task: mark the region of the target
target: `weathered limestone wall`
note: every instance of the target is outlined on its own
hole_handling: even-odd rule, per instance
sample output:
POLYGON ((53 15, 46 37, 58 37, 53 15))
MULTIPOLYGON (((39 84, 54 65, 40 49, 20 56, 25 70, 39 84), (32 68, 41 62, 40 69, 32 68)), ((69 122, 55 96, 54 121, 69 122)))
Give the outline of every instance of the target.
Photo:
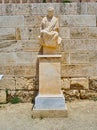
MULTIPOLYGON (((97 97, 97 39, 97 26, 96 28, 97 3, 70 3, 66 4, 60 3, 61 4, 53 3, 54 4, 48 3, 35 3, 31 4, 0 4, 0 74, 4 74, 4 78, 0 82, 0 88, 4 93, 6 88, 8 89, 7 99, 14 95, 18 95, 24 101, 30 101, 34 97, 37 92, 38 88, 38 64, 37 55, 41 52, 41 48, 38 42, 39 29, 42 17, 46 15, 46 10, 48 6, 52 5, 55 9, 55 15, 59 18, 60 24, 60 35, 63 39, 62 42, 61 51, 62 57, 61 61, 62 69, 61 73, 62 79, 62 87, 63 91, 66 95, 66 99, 77 98, 89 98, 92 96, 93 98, 97 97)), ((1 95, 0 100, 4 100, 1 95)))
POLYGON ((97 0, 0 0, 0 3, 50 3, 48 2, 52 3, 56 3, 54 2, 59 3, 61 2, 62 4, 63 2, 66 3, 67 1, 72 2, 97 2, 97 0))

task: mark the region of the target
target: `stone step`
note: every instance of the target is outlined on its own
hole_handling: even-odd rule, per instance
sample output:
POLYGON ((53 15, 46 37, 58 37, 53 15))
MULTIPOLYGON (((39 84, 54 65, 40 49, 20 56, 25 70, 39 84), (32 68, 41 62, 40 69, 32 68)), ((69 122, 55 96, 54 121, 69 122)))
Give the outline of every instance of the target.
POLYGON ((79 27, 77 26, 81 27, 84 26, 85 27, 89 27, 87 26, 94 27, 92 26, 96 27, 96 15, 60 15, 60 26, 71 27, 79 27))

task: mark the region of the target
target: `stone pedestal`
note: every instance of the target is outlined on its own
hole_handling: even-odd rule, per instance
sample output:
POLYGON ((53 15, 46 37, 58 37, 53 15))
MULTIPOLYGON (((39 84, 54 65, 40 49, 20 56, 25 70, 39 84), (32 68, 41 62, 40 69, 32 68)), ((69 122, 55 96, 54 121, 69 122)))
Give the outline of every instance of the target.
POLYGON ((53 95, 61 94, 61 89, 60 91, 61 87, 61 82, 60 78, 62 76, 59 74, 61 74, 60 70, 61 66, 60 65, 60 61, 61 55, 40 55, 38 56, 39 58, 39 94, 42 95, 51 95, 55 94, 53 95))
POLYGON ((35 99, 35 104, 33 110, 33 118, 40 117, 66 117, 67 115, 67 108, 65 103, 65 99, 61 91, 61 66, 60 61, 61 55, 38 55, 39 61, 39 93, 35 99))
POLYGON ((56 48, 52 47, 49 47, 43 46, 43 52, 44 56, 46 54, 51 54, 49 55, 53 54, 57 54, 59 50, 59 47, 54 47, 56 48))

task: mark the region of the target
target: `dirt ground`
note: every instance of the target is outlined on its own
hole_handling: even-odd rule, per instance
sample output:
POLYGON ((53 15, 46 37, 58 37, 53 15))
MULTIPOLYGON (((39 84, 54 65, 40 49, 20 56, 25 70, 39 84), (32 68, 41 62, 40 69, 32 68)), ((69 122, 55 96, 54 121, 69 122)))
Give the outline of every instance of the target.
POLYGON ((84 100, 82 101, 74 101, 70 103, 70 102, 67 103, 68 109, 69 114, 67 118, 50 118, 36 119, 32 119, 31 114, 32 116, 32 109, 31 111, 32 105, 31 103, 27 103, 21 104, 23 103, 13 105, 11 104, 0 105, 0 130, 97 130, 97 100, 96 102, 94 101, 84 100))

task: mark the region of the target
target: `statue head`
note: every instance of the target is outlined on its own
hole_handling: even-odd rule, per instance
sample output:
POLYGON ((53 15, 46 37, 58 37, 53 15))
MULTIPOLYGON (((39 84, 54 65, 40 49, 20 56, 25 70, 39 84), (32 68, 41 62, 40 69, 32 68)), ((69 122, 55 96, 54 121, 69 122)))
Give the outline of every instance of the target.
POLYGON ((47 10, 48 14, 46 15, 49 17, 53 17, 54 13, 54 8, 53 7, 49 7, 47 10))

